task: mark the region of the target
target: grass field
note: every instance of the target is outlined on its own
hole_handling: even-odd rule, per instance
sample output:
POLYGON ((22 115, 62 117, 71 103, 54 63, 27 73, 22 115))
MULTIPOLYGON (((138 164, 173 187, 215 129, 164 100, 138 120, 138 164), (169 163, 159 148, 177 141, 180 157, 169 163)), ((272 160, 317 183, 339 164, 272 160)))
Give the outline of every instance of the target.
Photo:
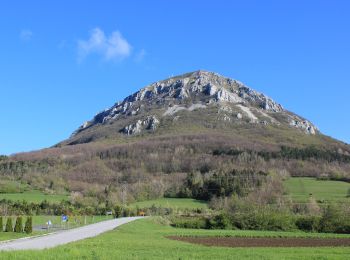
POLYGON ((136 207, 138 206, 139 208, 150 207, 154 205, 158 207, 163 207, 174 208, 183 209, 188 208, 186 209, 201 208, 208 208, 208 206, 206 202, 193 199, 175 198, 159 198, 161 199, 145 201, 132 203, 130 206, 132 207, 136 207))
POLYGON ((34 190, 32 191, 26 191, 22 193, 0 193, 0 200, 5 199, 15 201, 20 201, 24 200, 28 202, 40 203, 41 202, 45 200, 49 202, 54 203, 60 202, 63 200, 68 200, 69 196, 67 195, 53 195, 45 194, 39 191, 34 190))
MULTIPOLYGON (((51 249, 38 251, 1 252, 1 259, 309 259, 348 259, 350 252, 350 247, 333 248, 329 247, 323 248, 235 248, 213 247, 191 244, 184 242, 169 240, 164 236, 173 235, 220 236, 297 236, 316 236, 317 234, 273 232, 245 231, 211 230, 200 230, 178 229, 154 223, 152 219, 144 219, 124 225, 119 228, 96 237, 51 249)), ((328 234, 320 236, 331 237, 349 237, 349 235, 336 235, 328 234)))
POLYGON ((307 202, 311 195, 317 200, 332 201, 339 201, 350 200, 347 196, 348 189, 350 188, 350 183, 338 181, 322 180, 318 180, 314 178, 300 177, 292 177, 285 181, 285 186, 289 194, 294 201, 299 202, 307 202))

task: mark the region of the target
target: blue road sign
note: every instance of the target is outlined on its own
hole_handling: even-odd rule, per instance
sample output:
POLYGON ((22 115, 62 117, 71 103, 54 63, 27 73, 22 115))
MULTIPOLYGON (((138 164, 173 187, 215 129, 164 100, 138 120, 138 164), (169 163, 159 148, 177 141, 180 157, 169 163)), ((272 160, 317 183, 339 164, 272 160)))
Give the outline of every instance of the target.
POLYGON ((67 222, 68 220, 68 216, 64 215, 62 215, 62 222, 67 222))

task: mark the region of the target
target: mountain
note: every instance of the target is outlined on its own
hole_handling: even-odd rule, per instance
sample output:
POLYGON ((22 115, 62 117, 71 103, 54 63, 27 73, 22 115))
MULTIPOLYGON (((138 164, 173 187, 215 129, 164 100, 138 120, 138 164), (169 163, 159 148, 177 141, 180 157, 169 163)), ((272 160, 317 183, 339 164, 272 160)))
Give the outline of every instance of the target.
POLYGON ((342 142, 322 134, 313 123, 285 109, 278 103, 269 97, 250 88, 238 81, 221 76, 215 73, 200 70, 153 83, 103 111, 81 126, 67 139, 50 148, 0 158, 0 176, 5 179, 19 181, 37 189, 50 193, 72 192, 82 205, 98 205, 107 201, 111 203, 157 198, 165 195, 197 197, 192 194, 189 187, 200 187, 204 183, 215 183, 236 178, 237 174, 253 182, 267 176, 277 176, 281 179, 291 176, 303 176, 350 181, 350 146, 342 142), (191 186, 185 179, 190 176, 191 186))
POLYGON ((91 120, 86 122, 75 131, 69 139, 61 144, 70 144, 85 143, 107 138, 123 138, 123 136, 132 136, 144 133, 171 132, 180 125, 191 128, 195 125, 200 128, 212 127, 222 129, 228 129, 236 127, 255 127, 273 128, 281 130, 288 128, 307 135, 316 135, 320 132, 311 122, 293 113, 286 110, 279 104, 267 96, 248 87, 239 81, 224 77, 216 73, 199 70, 194 72, 174 77, 154 83, 127 97, 122 101, 99 113, 91 120))

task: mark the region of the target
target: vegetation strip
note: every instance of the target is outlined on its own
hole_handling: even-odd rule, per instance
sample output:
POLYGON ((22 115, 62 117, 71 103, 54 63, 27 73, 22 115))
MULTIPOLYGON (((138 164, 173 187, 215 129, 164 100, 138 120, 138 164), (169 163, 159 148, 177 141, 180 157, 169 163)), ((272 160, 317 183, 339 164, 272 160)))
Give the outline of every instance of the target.
POLYGON ((343 246, 350 247, 350 238, 271 238, 263 237, 265 238, 231 237, 204 237, 170 236, 166 237, 173 240, 181 241, 208 246, 233 247, 341 247, 343 246))

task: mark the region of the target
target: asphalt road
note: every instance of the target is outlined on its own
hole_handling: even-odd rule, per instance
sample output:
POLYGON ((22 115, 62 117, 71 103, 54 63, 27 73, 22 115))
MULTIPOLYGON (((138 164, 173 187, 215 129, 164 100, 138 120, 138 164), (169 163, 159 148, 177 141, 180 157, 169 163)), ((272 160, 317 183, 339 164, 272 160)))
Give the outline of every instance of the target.
POLYGON ((125 217, 101 222, 77 228, 58 232, 50 234, 37 237, 29 238, 24 238, 0 243, 0 251, 3 250, 9 251, 10 250, 26 250, 39 249, 50 248, 76 241, 96 236, 100 234, 114 229, 119 226, 138 219, 142 218, 144 217, 125 217))

